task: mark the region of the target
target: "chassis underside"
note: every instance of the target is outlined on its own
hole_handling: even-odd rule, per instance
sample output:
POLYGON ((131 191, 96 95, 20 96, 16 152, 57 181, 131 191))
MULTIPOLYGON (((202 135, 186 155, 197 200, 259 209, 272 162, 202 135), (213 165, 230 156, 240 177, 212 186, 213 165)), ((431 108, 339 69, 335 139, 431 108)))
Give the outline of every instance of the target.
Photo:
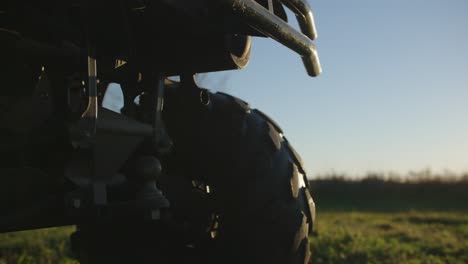
POLYGON ((250 54, 250 36, 267 36, 273 38, 301 55, 308 74, 314 77, 321 72, 313 40, 316 36, 311 10, 304 0, 268 0, 255 2, 251 0, 133 1, 8 1, 0 4, 0 54, 2 58, 0 72, 0 175, 2 183, 0 187, 0 232, 73 224, 98 215, 102 218, 144 211, 150 214, 169 205, 154 184, 160 172, 159 161, 170 151, 172 144, 162 117, 166 89, 179 89, 179 97, 208 100, 204 91, 198 88, 193 79, 195 73, 243 68, 248 62, 250 54), (101 107, 102 99, 109 83, 120 83, 124 96, 124 105, 120 115, 101 107), (288 25, 282 3, 297 14, 303 34, 288 25), (166 76, 181 75, 181 84, 166 81, 166 76), (122 181, 122 174, 132 174, 124 188, 117 187, 122 181), (135 105, 135 97, 141 98, 135 105))

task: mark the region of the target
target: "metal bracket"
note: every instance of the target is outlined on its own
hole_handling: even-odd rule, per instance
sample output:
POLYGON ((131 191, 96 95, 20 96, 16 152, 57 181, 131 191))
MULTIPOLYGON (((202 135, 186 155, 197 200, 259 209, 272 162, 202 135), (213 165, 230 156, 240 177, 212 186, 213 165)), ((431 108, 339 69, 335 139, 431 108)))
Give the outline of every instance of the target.
POLYGON ((97 87, 97 70, 96 59, 88 55, 88 104, 87 108, 81 117, 80 123, 83 125, 79 128, 84 131, 87 137, 94 137, 96 133, 96 125, 98 114, 98 110, 97 87))

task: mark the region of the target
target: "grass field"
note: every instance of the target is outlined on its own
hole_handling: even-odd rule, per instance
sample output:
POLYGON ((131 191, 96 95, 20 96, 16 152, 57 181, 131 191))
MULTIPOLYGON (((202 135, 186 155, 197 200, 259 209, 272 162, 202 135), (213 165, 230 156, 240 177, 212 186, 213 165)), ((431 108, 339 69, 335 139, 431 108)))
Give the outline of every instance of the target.
MULTIPOLYGON (((323 212, 319 213, 317 234, 311 238, 311 249, 313 253, 313 263, 468 263, 468 213, 440 212, 419 212, 415 211, 394 213, 356 212, 323 212)), ((74 231, 72 227, 65 227, 4 234, 0 235, 0 264, 14 264, 77 263, 71 257, 67 239, 69 234, 74 231)))
MULTIPOLYGON (((313 263, 468 263, 468 182, 429 182, 409 183, 369 180, 359 181, 333 180, 312 181, 312 191, 318 207, 316 233, 311 239, 311 249, 313 253, 313 263)), ((0 264, 32 263, 36 264, 61 263, 78 263, 72 259, 67 238, 74 231, 73 227, 64 227, 12 233, 0 234, 0 264)))
POLYGON ((438 212, 423 212, 411 211, 409 212, 388 213, 362 212, 324 212, 318 215, 319 220, 317 234, 312 240, 313 263, 468 263, 468 213, 438 212))
POLYGON ((49 264, 62 263, 66 264, 79 263, 71 258, 70 244, 68 239, 70 234, 74 231, 74 227, 62 227, 60 228, 52 228, 29 231, 25 231, 10 233, 0 234, 0 264, 49 264))

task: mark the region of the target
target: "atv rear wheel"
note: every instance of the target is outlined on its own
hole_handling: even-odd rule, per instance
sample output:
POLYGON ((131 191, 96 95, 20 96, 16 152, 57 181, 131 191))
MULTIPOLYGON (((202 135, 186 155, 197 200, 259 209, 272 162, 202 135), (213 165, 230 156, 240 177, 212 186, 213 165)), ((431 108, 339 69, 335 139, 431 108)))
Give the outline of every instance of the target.
POLYGON ((250 109, 248 104, 237 98, 221 93, 213 94, 201 89, 196 101, 171 91, 167 97, 164 115, 168 131, 174 142, 174 152, 164 162, 166 175, 159 184, 171 203, 166 220, 158 224, 114 224, 110 227, 85 227, 75 235, 82 253, 82 260, 88 259, 90 263, 103 263, 104 258, 113 263, 140 263, 222 263, 288 263, 299 264, 310 263, 309 238, 315 218, 315 206, 307 187, 307 180, 301 159, 284 136, 278 125, 260 111, 250 109), (113 254, 112 259, 99 257, 107 254, 113 254))
POLYGON ((210 191, 207 195, 211 201, 216 217, 216 234, 210 256, 217 263, 308 263, 310 257, 308 236, 312 229, 315 215, 315 206, 307 187, 308 183, 301 159, 284 136, 280 127, 268 117, 258 110, 250 109, 249 105, 240 99, 221 93, 212 94, 202 89, 199 94, 206 93, 198 107, 196 105, 189 108, 177 104, 190 104, 190 102, 176 102, 169 100, 167 107, 168 116, 167 126, 175 146, 175 162, 171 169, 176 170, 178 175, 184 175, 190 179, 208 186, 210 191), (191 109, 185 113, 179 109, 191 109))

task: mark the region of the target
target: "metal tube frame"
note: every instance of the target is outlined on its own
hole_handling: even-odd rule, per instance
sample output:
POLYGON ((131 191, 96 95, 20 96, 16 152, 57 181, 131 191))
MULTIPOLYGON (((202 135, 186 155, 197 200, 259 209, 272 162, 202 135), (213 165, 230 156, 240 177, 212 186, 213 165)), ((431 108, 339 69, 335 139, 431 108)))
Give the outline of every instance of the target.
POLYGON ((314 77, 319 75, 322 71, 317 52, 316 47, 312 41, 317 37, 317 33, 311 8, 305 0, 279 0, 295 14, 301 29, 300 32, 264 7, 253 0, 226 0, 225 2, 237 17, 241 19, 253 28, 277 41, 296 52, 301 56, 308 75, 314 77))

